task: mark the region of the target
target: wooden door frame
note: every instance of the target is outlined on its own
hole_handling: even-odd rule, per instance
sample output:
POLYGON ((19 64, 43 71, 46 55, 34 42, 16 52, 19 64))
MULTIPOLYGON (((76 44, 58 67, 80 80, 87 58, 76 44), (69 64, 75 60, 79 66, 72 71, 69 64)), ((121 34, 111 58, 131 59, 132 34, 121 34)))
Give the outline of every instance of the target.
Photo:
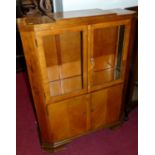
POLYGON ((85 94, 87 93, 87 75, 88 75, 87 71, 88 65, 87 59, 87 55, 88 49, 87 51, 88 44, 87 40, 88 36, 88 29, 86 25, 81 25, 83 26, 75 26, 67 28, 57 28, 44 31, 37 31, 35 32, 36 44, 38 50, 37 55, 38 55, 38 59, 40 66, 41 73, 43 80, 42 79, 43 83, 45 92, 45 95, 47 100, 46 104, 51 103, 66 99, 75 96, 85 94), (43 45, 42 37, 49 35, 55 35, 63 33, 68 31, 69 32, 74 32, 81 31, 83 34, 82 40, 83 40, 83 76, 83 81, 84 85, 83 86, 84 88, 78 91, 73 92, 69 93, 59 96, 50 96, 50 93, 48 83, 48 78, 46 70, 46 62, 43 45))
POLYGON ((130 38, 131 24, 131 19, 126 19, 124 20, 114 21, 102 23, 90 25, 88 27, 88 60, 88 92, 90 92, 101 89, 117 84, 120 84, 124 82, 125 78, 125 73, 127 64, 128 50, 129 42, 128 42, 130 38), (94 41, 93 39, 94 35, 94 30, 100 28, 106 28, 111 27, 118 26, 120 25, 124 25, 125 27, 123 48, 122 63, 122 68, 121 77, 120 79, 109 82, 106 83, 102 85, 92 86, 92 82, 93 66, 91 63, 91 59, 93 56, 93 49, 94 41))

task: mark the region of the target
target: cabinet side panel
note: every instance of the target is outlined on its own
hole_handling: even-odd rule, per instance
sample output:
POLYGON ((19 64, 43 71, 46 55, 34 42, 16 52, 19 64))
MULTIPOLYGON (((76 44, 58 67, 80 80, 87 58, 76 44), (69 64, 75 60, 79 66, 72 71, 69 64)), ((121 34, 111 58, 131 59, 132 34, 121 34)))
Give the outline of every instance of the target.
POLYGON ((52 140, 49 139, 48 131, 47 117, 45 105, 45 98, 44 93, 41 82, 41 77, 38 62, 36 55, 35 43, 34 34, 33 32, 23 32, 21 31, 20 33, 24 50, 24 54, 26 61, 29 78, 31 89, 35 106, 36 112, 41 134, 42 142, 43 143, 48 143, 52 140))

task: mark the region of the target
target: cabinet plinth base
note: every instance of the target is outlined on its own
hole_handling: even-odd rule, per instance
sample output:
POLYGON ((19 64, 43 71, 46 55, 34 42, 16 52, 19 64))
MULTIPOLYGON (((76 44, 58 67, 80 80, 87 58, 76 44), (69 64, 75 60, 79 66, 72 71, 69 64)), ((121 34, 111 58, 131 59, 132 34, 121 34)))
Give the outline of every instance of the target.
POLYGON ((104 126, 89 132, 87 132, 81 135, 68 139, 62 141, 49 144, 42 143, 41 145, 43 150, 47 152, 51 152, 52 153, 62 151, 66 149, 66 145, 72 142, 72 140, 73 140, 82 136, 85 135, 92 134, 90 133, 96 132, 100 130, 102 130, 108 128, 112 130, 119 129, 117 128, 121 127, 124 121, 122 120, 120 120, 112 124, 104 126))
POLYGON ((112 125, 114 126, 109 127, 109 129, 113 130, 117 129, 121 127, 123 123, 121 120, 120 122, 117 122, 119 123, 112 125))
POLYGON ((68 143, 64 144, 59 145, 61 146, 56 146, 53 144, 41 144, 41 148, 46 152, 51 152, 52 153, 62 151, 66 149, 65 145, 68 143))

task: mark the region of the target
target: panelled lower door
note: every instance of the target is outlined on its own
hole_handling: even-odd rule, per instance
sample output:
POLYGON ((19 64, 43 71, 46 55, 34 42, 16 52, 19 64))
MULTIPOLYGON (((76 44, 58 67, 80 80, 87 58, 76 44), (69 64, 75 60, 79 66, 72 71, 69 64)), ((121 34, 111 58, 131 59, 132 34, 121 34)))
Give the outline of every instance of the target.
POLYGON ((53 103, 48 106, 49 119, 49 123, 50 127, 51 137, 53 140, 53 142, 56 142, 71 138, 82 134, 87 132, 88 131, 90 127, 89 125, 90 123, 89 118, 89 100, 88 95, 83 95, 81 96, 72 98, 72 99, 67 100, 56 103, 53 103))
POLYGON ((91 127, 92 129, 96 129, 107 125, 110 125, 118 121, 119 121, 120 117, 121 110, 122 96, 123 85, 122 84, 120 85, 116 85, 112 87, 106 88, 102 90, 91 93, 91 127))

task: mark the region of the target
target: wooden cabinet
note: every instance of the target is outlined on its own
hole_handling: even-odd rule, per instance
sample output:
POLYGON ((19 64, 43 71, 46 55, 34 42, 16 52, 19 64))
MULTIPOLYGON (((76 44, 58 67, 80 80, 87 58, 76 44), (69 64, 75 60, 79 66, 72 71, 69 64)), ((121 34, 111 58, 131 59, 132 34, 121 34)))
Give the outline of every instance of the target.
POLYGON ((96 9, 96 10, 77 11, 60 13, 55 13, 49 16, 35 17, 29 17, 17 20, 23 45, 31 87, 37 114, 43 146, 46 147, 54 148, 64 144, 74 138, 98 129, 102 127, 111 126, 117 123, 121 122, 121 117, 123 113, 124 92, 126 91, 126 83, 128 79, 128 67, 130 58, 131 44, 131 35, 133 28, 132 24, 134 20, 134 11, 118 10, 104 11, 96 9))

